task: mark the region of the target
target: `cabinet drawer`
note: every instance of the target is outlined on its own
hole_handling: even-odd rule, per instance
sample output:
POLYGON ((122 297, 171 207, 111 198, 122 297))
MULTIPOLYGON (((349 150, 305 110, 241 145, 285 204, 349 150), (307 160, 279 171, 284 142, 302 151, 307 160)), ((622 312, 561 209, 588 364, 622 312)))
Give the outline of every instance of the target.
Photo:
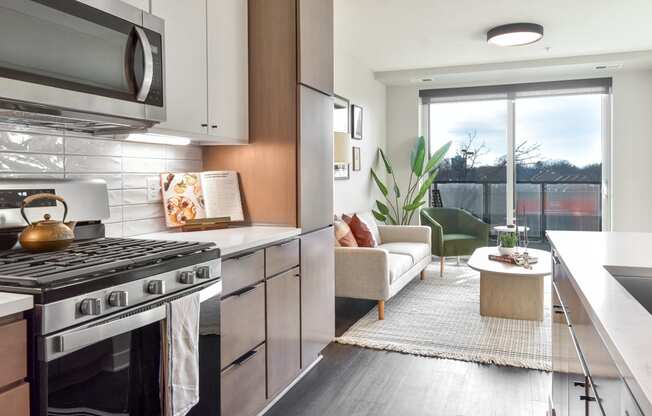
POLYGON ((266 278, 288 270, 299 265, 299 239, 295 239, 287 242, 276 245, 266 248, 266 264, 265 266, 266 278))
POLYGON ((0 326, 0 357, 3 357, 0 361, 0 387, 10 384, 23 379, 26 377, 26 357, 27 345, 26 320, 21 320, 0 326))
POLYGON ((21 416, 29 416, 29 383, 23 383, 0 394, 0 413, 4 415, 21 416))
POLYGON ((222 266, 223 297, 246 287, 254 285, 263 280, 265 276, 264 269, 264 254, 263 249, 255 252, 236 257, 223 261, 222 266))
POLYGON ((231 416, 252 416, 262 409, 266 400, 265 380, 266 380, 265 358, 266 352, 265 343, 248 353, 239 360, 222 371, 221 376, 221 414, 231 416))
POLYGON ((264 282, 253 287, 245 289, 221 301, 221 368, 226 368, 237 359, 261 343, 265 340, 265 291, 264 282))

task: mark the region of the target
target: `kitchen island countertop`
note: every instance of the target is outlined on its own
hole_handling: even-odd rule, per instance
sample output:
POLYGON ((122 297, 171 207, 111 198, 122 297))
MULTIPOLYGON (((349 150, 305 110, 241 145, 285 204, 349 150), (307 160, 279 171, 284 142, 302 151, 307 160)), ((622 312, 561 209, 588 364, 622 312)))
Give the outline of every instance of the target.
POLYGON ((585 232, 549 231, 547 234, 552 246, 570 272, 570 279, 579 297, 618 368, 645 414, 652 414, 652 336, 650 330, 652 326, 652 316, 611 274, 607 269, 620 268, 652 270, 652 233, 618 232, 585 232))
POLYGON ((33 307, 33 297, 29 295, 0 292, 0 318, 17 313, 32 309, 33 307))
POLYGON ((266 245, 298 236, 301 232, 300 228, 276 226, 269 226, 255 225, 212 230, 185 232, 179 232, 174 230, 135 236, 133 238, 182 241, 211 242, 215 243, 220 250, 222 258, 228 257, 247 250, 266 245))

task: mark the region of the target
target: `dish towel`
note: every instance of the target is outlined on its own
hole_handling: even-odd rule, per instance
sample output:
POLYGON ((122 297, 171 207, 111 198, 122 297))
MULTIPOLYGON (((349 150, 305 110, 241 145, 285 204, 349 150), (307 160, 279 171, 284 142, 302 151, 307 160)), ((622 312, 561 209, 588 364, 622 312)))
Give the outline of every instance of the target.
POLYGON ((199 402, 199 353, 198 349, 200 305, 200 296, 197 292, 173 301, 168 304, 167 319, 168 342, 167 355, 169 373, 167 378, 166 415, 175 416, 185 416, 193 406, 199 402))

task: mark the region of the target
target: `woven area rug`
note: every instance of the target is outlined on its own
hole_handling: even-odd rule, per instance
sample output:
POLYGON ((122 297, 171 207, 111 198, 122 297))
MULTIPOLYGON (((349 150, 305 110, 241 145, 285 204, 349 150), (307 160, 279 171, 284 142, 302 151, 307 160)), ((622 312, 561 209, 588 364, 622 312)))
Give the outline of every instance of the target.
MULTIPOLYGON (((340 337, 335 340, 339 343, 424 356, 551 371, 551 323, 549 306, 545 310, 543 322, 484 317, 479 315, 479 274, 466 266, 448 265, 444 278, 439 277, 438 266, 431 265, 427 270, 427 279, 423 281, 417 278, 385 304, 385 320, 378 321, 376 307, 368 313, 340 337)), ((544 305, 550 304, 546 298, 544 305)))

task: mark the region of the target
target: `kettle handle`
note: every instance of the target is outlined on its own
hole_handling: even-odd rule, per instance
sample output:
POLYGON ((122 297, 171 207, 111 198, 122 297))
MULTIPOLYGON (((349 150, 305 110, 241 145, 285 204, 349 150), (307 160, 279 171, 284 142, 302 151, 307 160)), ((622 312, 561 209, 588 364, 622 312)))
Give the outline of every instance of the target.
POLYGON ((30 195, 23 200, 21 204, 21 214, 23 218, 24 218, 28 225, 32 224, 27 217, 25 213, 25 208, 34 201, 47 199, 52 200, 58 201, 62 203, 64 207, 64 212, 62 222, 65 222, 68 212, 68 207, 63 197, 54 194, 46 193, 40 193, 38 194, 30 195))

